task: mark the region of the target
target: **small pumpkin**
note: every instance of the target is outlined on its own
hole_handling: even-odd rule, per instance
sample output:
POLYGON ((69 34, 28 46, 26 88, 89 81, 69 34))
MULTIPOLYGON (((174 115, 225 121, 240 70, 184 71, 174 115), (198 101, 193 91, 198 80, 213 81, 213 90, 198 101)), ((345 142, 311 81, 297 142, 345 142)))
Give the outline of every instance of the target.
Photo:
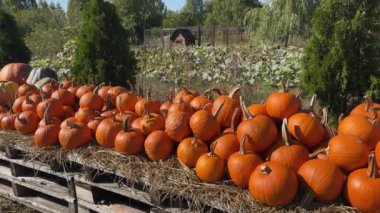
POLYGON ((39 119, 37 114, 33 111, 26 111, 19 114, 18 115, 15 120, 14 127, 15 125, 16 130, 22 134, 30 134, 35 132, 38 127, 39 119))
POLYGON ((85 94, 90 92, 94 91, 94 90, 96 86, 92 84, 88 85, 83 85, 77 88, 75 92, 75 96, 79 99, 85 94))
POLYGON ((165 132, 161 130, 156 130, 147 136, 147 137, 144 144, 145 151, 150 159, 154 161, 163 160, 167 159, 171 154, 173 152, 173 148, 174 144, 173 142, 165 132))
POLYGON ((17 113, 21 113, 23 111, 22 109, 22 105, 24 101, 27 98, 24 96, 20 96, 22 97, 19 97, 14 101, 12 106, 12 110, 17 113))
POLYGON ((66 118, 75 116, 75 112, 73 108, 69 106, 64 106, 62 107, 63 111, 63 116, 62 116, 64 120, 66 118))
POLYGON ((297 193, 298 187, 298 182, 297 177, 293 171, 289 168, 281 164, 274 162, 266 162, 256 167, 249 179, 249 190, 253 198, 267 205, 272 206, 284 206, 290 204, 294 199, 297 193))
MULTIPOLYGON (((240 104, 239 101, 239 96, 241 88, 240 84, 232 89, 228 96, 224 95, 222 95, 216 98, 213 105, 212 111, 214 114, 217 110, 219 105, 223 102, 224 104, 217 116, 216 119, 220 122, 221 126, 225 127, 229 127, 231 123, 232 118, 235 108, 238 108, 240 104)), ((239 117, 241 114, 241 110, 238 111, 239 117)))
POLYGON ((215 154, 224 160, 227 161, 228 159, 231 155, 239 150, 239 141, 236 135, 236 133, 224 133, 220 135, 211 143, 214 143, 215 144, 214 151, 215 154))
POLYGON ((184 112, 186 115, 191 116, 193 114, 193 110, 189 105, 184 102, 182 98, 180 98, 178 102, 174 102, 170 107, 168 110, 168 116, 170 113, 177 112, 184 112))
MULTIPOLYGON (((202 109, 208 104, 213 104, 213 100, 210 98, 210 94, 213 90, 214 92, 213 88, 206 90, 203 94, 203 95, 198 96, 191 100, 190 105, 194 112, 195 112, 202 109)), ((212 110, 212 106, 210 109, 212 110)))
POLYGON ((63 106, 73 106, 75 103, 75 98, 74 94, 73 94, 66 89, 61 88, 57 90, 56 90, 52 93, 51 98, 54 98, 61 101, 63 106))
POLYGON ((196 165, 197 160, 198 160, 201 155, 209 152, 208 150, 208 146, 195 135, 194 137, 189 137, 182 140, 178 146, 177 151, 177 156, 179 161, 185 165, 190 168, 194 168, 196 165))
POLYGON ((317 159, 313 159, 304 163, 299 169, 298 174, 302 182, 313 192, 312 194, 320 201, 325 202, 329 202, 334 200, 339 197, 341 193, 343 185, 344 180, 344 176, 342 172, 332 161, 328 160, 317 159))
POLYGON ((142 116, 144 114, 145 108, 146 107, 149 112, 154 113, 159 113, 160 111, 160 105, 161 105, 159 100, 154 99, 150 99, 148 94, 148 96, 147 98, 143 98, 137 101, 137 102, 135 105, 135 112, 140 116, 142 116))
POLYGON ((108 89, 107 94, 108 95, 109 95, 111 99, 110 98, 111 104, 113 107, 116 106, 116 100, 117 96, 118 96, 123 93, 127 92, 126 88, 125 88, 121 86, 115 86, 108 89))
POLYGON ((111 118, 103 119, 105 120, 101 121, 97 128, 95 133, 97 142, 102 146, 108 148, 114 148, 116 135, 122 130, 122 124, 118 121, 116 119, 113 115, 111 118))
MULTIPOLYGON (((373 112, 372 109, 375 108, 380 108, 380 104, 376 103, 375 104, 370 96, 364 96, 364 103, 357 105, 350 113, 350 115, 359 115, 370 118, 373 116, 373 112)), ((376 111, 377 115, 378 113, 377 120, 379 123, 380 121, 380 111, 376 111)))
POLYGON ((190 117, 186 112, 178 111, 174 111, 170 113, 169 113, 165 121, 165 130, 170 138, 176 142, 180 142, 187 137, 191 136, 191 131, 189 123, 190 117))
POLYGON ((51 121, 47 121, 46 124, 47 125, 39 126, 38 128, 35 132, 34 137, 34 144, 40 148, 54 146, 59 144, 59 138, 58 140, 59 135, 60 127, 55 124, 51 123, 49 122, 51 121))
POLYGON ((2 130, 8 131, 12 130, 16 130, 15 125, 14 126, 15 122, 15 121, 19 113, 17 113, 15 114, 11 109, 8 114, 9 115, 5 115, 2 119, 1 122, 1 126, 2 130))
POLYGON ((219 106, 219 110, 217 110, 214 114, 207 110, 207 108, 211 105, 206 105, 203 109, 196 112, 192 115, 189 122, 191 130, 192 130, 194 135, 195 133, 201 140, 205 142, 209 142, 218 135, 220 134, 220 124, 218 120, 216 118, 222 107, 224 103, 225 102, 221 102, 219 106))
POLYGON ((119 111, 119 112, 134 111, 135 107, 136 104, 138 100, 136 95, 132 93, 128 92, 123 92, 125 93, 122 93, 116 97, 116 106, 119 111))
POLYGON ((10 81, 3 81, 5 82, 0 82, 0 105, 4 106, 6 105, 10 105, 14 102, 17 97, 18 88, 18 84, 14 82, 10 81))
POLYGON ((196 163, 195 169, 197 177, 202 181, 208 183, 214 182, 222 180, 224 174, 225 162, 225 161, 214 153, 214 148, 216 144, 213 144, 210 149, 212 150, 208 153, 202 154, 198 159, 196 163))
POLYGON ((96 131, 99 125, 105 118, 101 117, 97 116, 99 117, 96 117, 91 120, 87 123, 87 126, 90 128, 92 137, 94 137, 95 139, 96 131))
POLYGON ((74 123, 68 122, 66 122, 66 125, 62 128, 60 129, 59 134, 59 142, 61 145, 63 149, 68 150, 78 149, 79 148, 85 146, 89 144, 91 139, 91 132, 87 125, 79 122, 74 123))
POLYGON ((91 109, 95 111, 101 111, 104 106, 104 102, 103 100, 97 93, 99 89, 99 87, 96 87, 93 92, 88 92, 82 95, 80 99, 79 104, 80 108, 87 108, 91 109))
POLYGON ((50 113, 52 117, 56 117, 61 118, 63 115, 63 109, 62 102, 54 98, 51 98, 44 100, 37 105, 36 111, 40 119, 42 119, 44 115, 45 110, 48 104, 50 104, 50 113))
POLYGON ((41 90, 42 90, 45 95, 45 97, 50 98, 53 92, 57 90, 59 87, 58 83, 54 80, 53 80, 48 83, 42 86, 41 90))
POLYGON ((165 128, 165 121, 162 115, 155 113, 151 113, 149 112, 147 107, 146 106, 146 111, 142 118, 140 122, 142 132, 146 135, 148 135, 154 131, 159 130, 164 130, 165 128))
POLYGON ((34 94, 39 94, 39 91, 37 87, 33 85, 25 83, 26 84, 21 85, 18 89, 18 97, 24 96, 29 92, 33 93, 34 94))
MULTIPOLYGON (((77 112, 75 113, 75 117, 76 121, 86 124, 91 120, 95 118, 97 115, 97 113, 93 110, 89 108, 79 108, 77 112)), ((89 94, 88 92, 87 94, 89 94)))
MULTIPOLYGON (((268 116, 268 114, 266 110, 266 104, 264 103, 255 103, 257 104, 252 104, 247 107, 247 109, 249 112, 253 117, 259 115, 264 115, 268 116)), ((248 118, 244 117, 243 117, 244 120, 248 118)))
POLYGON ((271 153, 270 157, 270 161, 272 162, 276 162, 284 165, 288 167, 293 170, 293 172, 297 173, 302 164, 309 160, 309 153, 308 149, 304 146, 300 144, 291 144, 291 139, 290 135, 288 131, 288 124, 287 119, 283 119, 282 130, 282 138, 284 145, 279 147, 271 153))
POLYGON ((241 97, 240 96, 241 102, 240 100, 242 110, 245 115, 248 119, 241 122, 237 129, 237 136, 240 141, 245 133, 247 136, 247 141, 245 144, 245 148, 249 151, 259 152, 264 151, 270 147, 276 139, 278 134, 277 129, 273 121, 268 117, 264 115, 260 115, 253 117, 248 111, 241 97))
POLYGON ((374 153, 371 153, 369 156, 368 168, 359 169, 354 171, 348 176, 345 196, 350 205, 357 209, 361 212, 380 212, 380 207, 379 205, 380 201, 380 196, 379 192, 380 188, 380 182, 379 169, 377 165, 374 153))
POLYGON ((41 95, 37 94, 35 94, 30 92, 26 94, 25 99, 22 104, 21 109, 22 107, 22 111, 32 111, 36 112, 37 110, 37 106, 42 100, 42 99, 41 95))
POLYGON ((230 127, 225 129, 223 132, 224 133, 236 133, 237 129, 237 127, 241 122, 241 117, 239 117, 238 113, 240 109, 236 108, 235 109, 234 114, 233 114, 230 127))
POLYGON ((261 164, 263 162, 261 158, 257 154, 253 153, 249 153, 245 150, 244 146, 246 135, 243 135, 242 139, 240 143, 240 149, 239 151, 234 153, 228 158, 227 165, 228 172, 231 179, 234 184, 240 187, 247 188, 249 184, 249 180, 250 176, 257 166, 261 164))
POLYGON ((266 110, 269 116, 273 118, 283 120, 281 119, 288 118, 297 112, 301 105, 301 103, 299 99, 294 94, 289 92, 289 84, 284 82, 285 81, 281 81, 282 89, 281 91, 277 92, 275 92, 269 95, 265 103, 266 105, 266 110))
POLYGON ((104 100, 102 101, 106 101, 106 99, 108 92, 109 89, 113 87, 109 85, 104 85, 106 84, 102 83, 98 85, 99 89, 97 94, 104 100))
POLYGON ((187 89, 188 88, 182 88, 182 90, 178 92, 173 101, 173 102, 177 102, 182 98, 185 103, 189 105, 190 105, 190 103, 194 98, 198 96, 198 93, 196 91, 187 89))
POLYGON ((136 131, 130 128, 129 123, 129 119, 130 118, 126 117, 123 122, 123 130, 118 133, 115 139, 115 151, 123 154, 130 155, 136 155, 141 154, 144 150, 144 144, 145 138, 143 134, 139 131, 136 131))
POLYGON ((164 103, 162 103, 160 107, 160 111, 166 111, 167 114, 168 109, 169 109, 173 102, 173 91, 174 90, 170 89, 167 96, 166 95, 167 99, 164 103))
POLYGON ((41 119, 38 125, 38 127, 40 127, 53 124, 54 125, 56 125, 57 127, 61 127, 60 126, 62 122, 61 120, 55 117, 52 118, 49 113, 50 111, 50 105, 48 105, 45 110, 43 119, 41 119))

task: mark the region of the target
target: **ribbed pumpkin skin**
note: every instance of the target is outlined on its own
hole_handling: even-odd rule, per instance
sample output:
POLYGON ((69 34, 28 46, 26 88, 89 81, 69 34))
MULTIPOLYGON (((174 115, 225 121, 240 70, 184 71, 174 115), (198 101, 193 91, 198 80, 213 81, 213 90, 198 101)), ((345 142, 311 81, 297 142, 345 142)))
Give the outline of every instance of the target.
POLYGON ((75 103, 75 97, 72 93, 65 89, 58 89, 52 93, 51 98, 54 98, 61 101, 63 106, 73 106, 75 103))
POLYGON ((98 91, 98 95, 104 100, 102 101, 106 101, 107 93, 108 95, 108 90, 112 88, 112 86, 101 86, 99 90, 98 91))
POLYGON ((367 145, 357 137, 346 135, 338 135, 330 139, 329 144, 329 150, 328 155, 330 160, 332 161, 343 170, 348 171, 352 171, 359 168, 363 167, 367 164, 369 152, 369 149, 367 145))
POLYGON ((141 131, 142 131, 141 126, 141 117, 139 117, 135 119, 131 122, 131 125, 130 125, 132 129, 137 129, 141 131))
POLYGON ((107 94, 110 96, 110 100, 111 106, 116 106, 116 100, 117 96, 121 94, 126 92, 127 90, 123 87, 119 86, 115 86, 113 87, 109 89, 108 88, 107 94))
POLYGON ((163 160, 167 159, 171 154, 173 150, 173 142, 169 137, 164 131, 159 130, 153 132, 149 135, 147 137, 144 144, 145 151, 150 159, 154 161, 163 160))
POLYGON ((75 92, 75 95, 79 100, 84 94, 94 91, 95 87, 95 85, 85 85, 78 87, 75 92))
POLYGON ((38 127, 39 120, 38 116, 35 112, 31 111, 26 111, 19 114, 15 121, 15 126, 16 130, 22 134, 30 134, 35 132, 38 127))
POLYGON ((321 123, 320 119, 316 116, 313 116, 308 113, 296 113, 289 118, 289 131, 292 135, 294 137, 299 141, 304 144, 309 148, 312 148, 322 142, 326 135, 324 127, 321 123))
POLYGON ((367 144, 370 150, 374 149, 379 138, 375 138, 374 135, 375 134, 374 127, 368 120, 368 119, 362 116, 358 115, 350 115, 345 118, 339 123, 338 128, 338 134, 341 134, 355 136, 359 138, 367 144))
POLYGON ((177 149, 177 154, 178 160, 190 168, 194 168, 196 164, 197 161, 202 154, 208 153, 208 146, 202 141, 198 139, 195 143, 197 143, 197 145, 191 143, 194 139, 192 136, 181 141, 177 149))
POLYGON ((214 152, 215 154, 224 160, 227 161, 228 159, 231 155, 239 150, 239 141, 235 133, 224 133, 217 137, 213 142, 214 145, 215 143, 214 152))
POLYGON ((211 155, 210 153, 205 153, 198 158, 195 169, 197 177, 202 181, 208 183, 210 183, 222 180, 224 174, 225 162, 223 159, 215 155, 211 155))
POLYGON ((219 122, 221 126, 228 127, 232 124, 231 123, 232 118, 235 108, 239 108, 238 115, 240 117, 242 112, 241 111, 239 107, 240 105, 240 103, 238 99, 234 99, 227 96, 219 96, 219 97, 215 99, 213 104, 212 113, 215 114, 215 113, 223 101, 224 103, 224 104, 221 109, 219 114, 218 114, 216 118, 219 122))
POLYGON ((30 66, 30 65, 22 63, 10 63, 3 67, 0 72, 0 81, 11 81, 15 82, 19 85, 21 85, 25 83, 27 79, 29 74, 32 69, 30 66))
POLYGON ((37 105, 42 101, 42 97, 40 95, 36 94, 29 93, 25 96, 25 100, 22 103, 22 107, 21 105, 22 111, 35 111, 35 113, 37 109, 37 105))
POLYGON ((61 145, 63 149, 70 150, 77 149, 81 147, 85 146, 89 144, 91 139, 91 132, 87 125, 79 122, 75 123, 74 122, 75 127, 71 127, 66 124, 66 126, 60 129, 59 134, 59 142, 61 145))
MULTIPOLYGON (((247 108, 250 114, 254 117, 258 115, 264 115, 268 116, 268 114, 266 110, 266 105, 264 104, 252 104, 247 107, 247 108)), ((243 118, 245 120, 247 119, 244 115, 243 118)))
POLYGON ((268 117, 263 115, 258 115, 252 119, 243 121, 240 123, 237 129, 237 136, 239 141, 241 140, 244 134, 247 134, 245 145, 245 149, 248 151, 260 152, 265 150, 270 147, 272 143, 276 140, 278 132, 276 127, 272 120, 268 117))
POLYGON ((272 206, 284 206, 290 204, 294 199, 297 193, 298 187, 298 182, 296 174, 290 169, 284 165, 273 162, 266 162, 256 167, 249 179, 249 190, 254 198, 259 201, 267 205, 272 206), (263 167, 269 168, 269 174, 264 172, 263 171, 263 167))
POLYGON ((34 137, 34 144, 39 147, 43 148, 44 147, 54 146, 59 144, 59 138, 58 140, 60 128, 53 124, 52 125, 48 125, 39 127, 35 132, 34 137))
POLYGON ((142 131, 145 135, 148 135, 154 131, 159 130, 164 130, 165 128, 165 121, 163 117, 159 114, 153 113, 149 113, 149 115, 144 115, 141 120, 140 122, 142 131))
POLYGON ((39 117, 41 119, 43 118, 45 110, 47 105, 50 104, 49 114, 53 117, 56 117, 61 118, 63 115, 63 109, 62 102, 56 99, 52 98, 50 98, 39 103, 37 106, 36 110, 39 117))
POLYGON ((204 96, 198 96, 194 98, 190 103, 190 105, 194 112, 195 112, 202 109, 208 104, 212 104, 213 102, 214 101, 204 96))
POLYGON ((90 120, 94 119, 97 115, 92 109, 88 108, 79 108, 77 112, 75 113, 75 117, 76 121, 81 122, 85 124, 87 124, 90 120))
POLYGON ((103 120, 98 126, 96 132, 96 139, 98 143, 99 144, 104 147, 109 148, 114 148, 114 144, 116 136, 122 129, 122 127, 121 123, 111 118, 110 118, 103 120))
POLYGON ((18 114, 7 114, 9 115, 4 116, 1 121, 1 128, 6 131, 12 130, 16 130, 14 123, 18 114))
POLYGON ((116 101, 116 105, 117 109, 121 112, 129 111, 133 111, 135 110, 135 106, 137 102, 138 101, 137 96, 132 93, 123 93, 118 96, 117 95, 116 101))
POLYGON ((13 102, 12 109, 15 113, 20 113, 24 110, 22 110, 22 105, 24 101, 27 98, 24 96, 20 96, 22 97, 19 97, 13 102))
POLYGON ((178 143, 180 142, 187 137, 191 136, 191 130, 189 124, 190 117, 184 112, 179 111, 175 111, 168 114, 168 116, 165 121, 165 130, 171 139, 178 143))
POLYGON ((189 122, 191 128, 194 134, 196 134, 199 138, 200 139, 205 142, 208 142, 218 135, 220 132, 220 125, 219 123, 214 117, 211 113, 205 110, 199 110, 192 115, 189 122))
POLYGON ((378 142, 375 149, 375 156, 377 164, 378 165, 380 165, 380 143, 378 142))
POLYGON ((302 146, 304 145, 292 144, 294 145, 286 146, 281 146, 272 152, 270 156, 270 161, 282 164, 292 169, 293 172, 297 173, 302 164, 309 160, 309 153, 306 147, 302 146))
POLYGON ((115 151, 116 151, 123 154, 130 155, 137 155, 143 152, 144 150, 144 144, 145 138, 143 134, 139 131, 136 131, 132 130, 128 132, 126 132, 122 130, 122 131, 118 133, 115 139, 115 151))
POLYGON ((339 197, 343 186, 344 178, 343 174, 339 168, 332 162, 329 160, 313 159, 304 163, 299 169, 298 174, 303 182, 308 186, 309 186, 316 196, 317 199, 323 202, 328 202, 334 200, 339 197))
POLYGON ((80 98, 79 105, 82 108, 87 108, 91 109, 95 111, 101 111, 104 105, 104 101, 99 95, 92 92, 89 92, 85 94, 80 98))
POLYGON ((253 153, 242 154, 238 152, 235 152, 228 158, 227 165, 228 172, 231 179, 234 184, 240 187, 247 188, 249 184, 249 180, 250 176, 257 166, 261 164, 263 162, 261 158, 257 155, 253 153))
POLYGON ((37 87, 33 85, 25 83, 26 84, 21 85, 18 89, 18 97, 20 97, 24 96, 29 92, 33 93, 34 94, 39 94, 39 91, 37 87))
POLYGON ((101 117, 95 117, 94 119, 90 120, 87 124, 87 125, 91 131, 92 138, 93 137, 95 137, 97 128, 98 126, 105 118, 101 117))
POLYGON ((138 100, 136 104, 135 105, 135 112, 140 116, 142 116, 144 112, 144 104, 146 107, 147 111, 151 112, 152 113, 159 113, 160 111, 160 105, 161 105, 159 101, 157 100, 147 99, 143 98, 143 99, 138 100))
POLYGON ((75 116, 75 112, 73 108, 69 106, 64 106, 62 107, 63 109, 63 119, 67 119, 66 118, 75 116))
MULTIPOLYGON (((379 169, 376 165, 374 168, 367 168, 359 169, 354 171, 348 176, 345 194, 346 199, 350 204, 352 206, 356 208, 361 212, 380 212, 380 179, 377 171, 375 174, 371 174, 371 169, 379 169)), ((369 163, 369 167, 374 166, 369 163)))
POLYGON ((297 112, 301 105, 301 103, 294 94, 286 92, 285 93, 281 92, 275 92, 270 95, 267 99, 265 103, 266 105, 266 110, 269 116, 276 119, 281 119, 288 118, 297 112))
POLYGON ((191 116, 193 113, 193 109, 190 107, 191 106, 185 103, 180 101, 179 103, 174 103, 170 106, 168 110, 168 114, 170 114, 174 112, 184 112, 186 115, 191 116))

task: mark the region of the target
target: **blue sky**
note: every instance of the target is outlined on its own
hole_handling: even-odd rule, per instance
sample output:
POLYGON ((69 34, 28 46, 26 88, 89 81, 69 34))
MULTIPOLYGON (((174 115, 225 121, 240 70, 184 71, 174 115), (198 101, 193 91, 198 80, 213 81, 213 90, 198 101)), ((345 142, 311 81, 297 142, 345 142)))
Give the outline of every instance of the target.
MULTIPOLYGON (((168 9, 176 11, 180 10, 184 5, 185 4, 185 0, 163 0, 163 1, 166 5, 168 9)), ((69 0, 47 0, 47 2, 61 3, 60 4, 61 6, 66 9, 69 0)))

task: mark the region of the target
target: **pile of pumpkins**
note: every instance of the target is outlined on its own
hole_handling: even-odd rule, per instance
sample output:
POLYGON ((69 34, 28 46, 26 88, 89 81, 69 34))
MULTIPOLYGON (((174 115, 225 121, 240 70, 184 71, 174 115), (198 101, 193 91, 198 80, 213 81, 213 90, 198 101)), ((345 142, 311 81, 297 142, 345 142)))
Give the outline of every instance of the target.
POLYGON ((72 80, 65 80, 60 82, 52 81, 43 85, 40 89, 34 85, 23 82, 1 82, 15 85, 12 93, 16 98, 9 106, 3 105, 0 109, 0 117, 1 131, 15 130, 23 134, 34 134, 34 142, 36 146, 43 147, 60 145, 64 149, 71 150, 87 146, 93 138, 102 146, 126 155, 139 155, 145 152, 152 161, 164 160, 174 154, 183 165, 194 169, 200 181, 210 183, 229 178, 237 187, 248 188, 254 199, 271 206, 286 206, 293 202, 300 188, 305 188, 305 199, 314 199, 327 203, 332 202, 342 195, 349 204, 361 211, 370 212, 380 211, 380 180, 377 167, 380 163, 380 118, 378 109, 380 104, 374 103, 367 96, 366 101, 354 108, 351 113, 340 121, 336 134, 327 124, 327 108, 320 117, 314 110, 315 95, 307 109, 303 108, 298 96, 289 91, 288 84, 282 83, 282 89, 269 95, 265 102, 246 106, 240 93, 241 87, 236 85, 228 94, 224 89, 212 88, 200 96, 196 91, 184 88, 176 94, 170 91, 165 102, 147 97, 143 97, 120 86, 98 85, 89 84, 78 86, 72 80))

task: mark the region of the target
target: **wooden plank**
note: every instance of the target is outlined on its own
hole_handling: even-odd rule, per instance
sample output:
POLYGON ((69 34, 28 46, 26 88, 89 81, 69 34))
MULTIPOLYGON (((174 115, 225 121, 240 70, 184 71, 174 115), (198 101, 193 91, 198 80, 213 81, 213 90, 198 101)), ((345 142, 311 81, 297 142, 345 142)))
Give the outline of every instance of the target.
POLYGON ((100 213, 144 213, 148 211, 143 211, 138 209, 132 208, 132 207, 121 204, 113 204, 109 205, 95 204, 79 199, 78 200, 78 205, 81 207, 78 209, 82 209, 78 212, 86 212, 86 208, 87 209, 100 213))

